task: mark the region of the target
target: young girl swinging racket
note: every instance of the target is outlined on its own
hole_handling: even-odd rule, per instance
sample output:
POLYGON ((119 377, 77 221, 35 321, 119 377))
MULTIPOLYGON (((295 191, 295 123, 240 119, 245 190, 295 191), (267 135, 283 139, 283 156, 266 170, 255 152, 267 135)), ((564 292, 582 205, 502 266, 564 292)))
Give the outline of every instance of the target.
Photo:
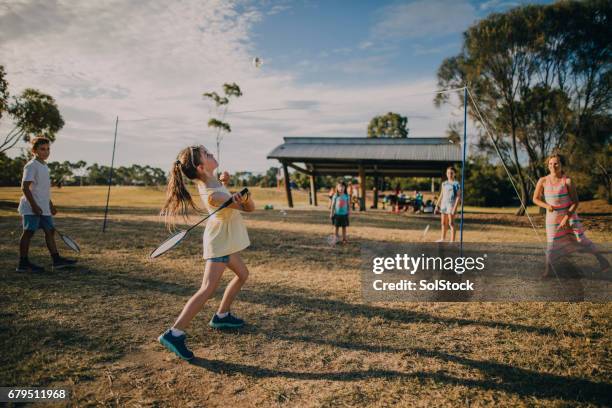
POLYGON ((167 198, 161 212, 165 217, 186 216, 189 209, 198 210, 183 180, 183 176, 196 183, 204 207, 211 213, 231 197, 234 201, 231 205, 212 216, 207 222, 203 238, 205 269, 201 287, 188 301, 172 327, 158 337, 160 343, 184 360, 191 360, 194 356, 193 352, 187 348, 185 331, 191 321, 217 289, 222 275, 226 267, 232 270, 236 275, 227 286, 218 309, 208 324, 214 328, 234 328, 243 326, 245 321, 230 314, 230 307, 236 296, 248 278, 249 271, 238 253, 250 245, 249 237, 241 216, 240 211, 250 212, 254 210, 254 203, 248 194, 243 198, 239 193, 232 195, 213 174, 218 165, 216 159, 202 146, 192 146, 181 150, 172 168, 167 189, 167 198))

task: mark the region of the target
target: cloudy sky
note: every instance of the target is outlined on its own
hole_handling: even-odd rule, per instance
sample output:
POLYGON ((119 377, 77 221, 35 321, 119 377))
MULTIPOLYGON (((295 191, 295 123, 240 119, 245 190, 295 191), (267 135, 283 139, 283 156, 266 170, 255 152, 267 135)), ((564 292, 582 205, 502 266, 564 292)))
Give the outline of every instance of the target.
MULTIPOLYGON (((449 121, 461 119, 461 113, 451 108, 435 109, 430 92, 436 89, 435 73, 442 60, 459 52, 463 30, 482 17, 526 3, 522 1, 427 0, 396 2, 372 1, 239 1, 217 0, 150 1, 0 0, 0 63, 5 67, 12 96, 31 86, 55 97, 66 123, 53 147, 51 160, 65 160, 110 163, 115 117, 119 115, 117 165, 146 164, 167 168, 182 147, 196 143, 214 148, 215 132, 207 127, 208 118, 217 116, 216 109, 201 96, 204 91, 221 91, 223 82, 237 82, 245 95, 231 102, 225 119, 232 125, 232 133, 224 137, 221 150, 221 167, 230 171, 245 170, 262 171, 275 163, 265 157, 286 136, 365 136, 370 117, 392 111, 409 116, 410 136, 443 136, 449 121), (251 62, 256 55, 265 62, 257 69, 251 62)), ((3 117, 0 134, 6 134, 12 125, 3 117)), ((14 148, 9 154, 15 156, 20 151, 14 148)))

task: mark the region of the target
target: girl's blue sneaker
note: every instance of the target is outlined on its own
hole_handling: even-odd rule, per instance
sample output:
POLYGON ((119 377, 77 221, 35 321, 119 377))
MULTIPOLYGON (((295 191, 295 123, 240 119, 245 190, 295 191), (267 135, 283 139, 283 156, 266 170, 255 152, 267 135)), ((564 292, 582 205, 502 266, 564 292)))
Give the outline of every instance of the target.
POLYGON ((184 360, 190 360, 194 358, 193 352, 189 350, 185 344, 186 337, 185 333, 179 336, 174 336, 169 329, 158 337, 159 342, 169 350, 175 353, 179 357, 184 360))
POLYGON ((224 318, 220 318, 215 313, 209 323, 209 326, 215 328, 219 329, 224 328, 238 328, 244 326, 244 320, 241 319, 234 316, 229 312, 224 318))

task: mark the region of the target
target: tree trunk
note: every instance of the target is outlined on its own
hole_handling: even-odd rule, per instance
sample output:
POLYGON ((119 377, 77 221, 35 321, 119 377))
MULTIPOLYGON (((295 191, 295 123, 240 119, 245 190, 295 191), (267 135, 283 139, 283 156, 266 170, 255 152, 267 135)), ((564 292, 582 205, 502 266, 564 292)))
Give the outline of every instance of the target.
MULTIPOLYGON (((520 195, 521 201, 526 205, 524 206, 522 205, 518 208, 515 214, 515 215, 519 216, 523 216, 526 214, 526 210, 525 206, 528 205, 527 203, 528 201, 527 192, 524 180, 521 174, 519 177, 519 185, 520 195)), ((519 174, 520 174, 520 170, 519 169, 519 174)))

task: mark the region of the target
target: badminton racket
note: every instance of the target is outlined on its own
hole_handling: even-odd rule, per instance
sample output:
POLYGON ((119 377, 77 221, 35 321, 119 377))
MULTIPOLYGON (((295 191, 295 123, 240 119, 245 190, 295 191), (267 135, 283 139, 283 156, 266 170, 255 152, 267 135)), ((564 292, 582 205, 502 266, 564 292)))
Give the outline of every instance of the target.
MULTIPOLYGON (((153 259, 158 257, 169 251, 175 247, 181 242, 182 242, 190 231, 215 214, 219 211, 227 207, 232 204, 234 198, 230 198, 214 211, 189 228, 185 230, 180 230, 175 233, 168 238, 162 243, 153 251, 150 253, 149 258, 153 259)), ((241 196, 247 195, 249 189, 245 188, 240 192, 241 196)))
POLYGON ((56 229, 56 231, 61 238, 62 240, 69 248, 78 253, 80 253, 80 248, 76 241, 67 235, 62 233, 56 229))
POLYGON ((337 236, 333 234, 326 237, 326 242, 327 240, 328 245, 333 246, 338 242, 337 236))
MULTIPOLYGON (((77 242, 73 239, 67 235, 60 232, 54 225, 55 232, 59 235, 62 240, 69 248, 78 253, 80 253, 80 248, 77 242)), ((40 217, 42 221, 42 214, 40 217)))

